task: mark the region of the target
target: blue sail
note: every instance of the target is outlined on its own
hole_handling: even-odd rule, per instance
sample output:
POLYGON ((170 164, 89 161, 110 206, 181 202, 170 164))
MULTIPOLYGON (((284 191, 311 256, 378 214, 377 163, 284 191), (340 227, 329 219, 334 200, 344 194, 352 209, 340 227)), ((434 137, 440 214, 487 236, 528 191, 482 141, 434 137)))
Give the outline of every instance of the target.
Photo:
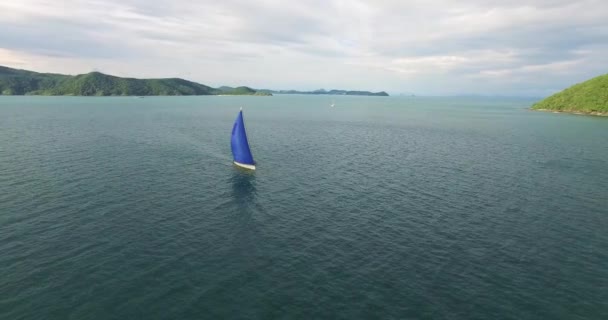
POLYGON ((246 134, 243 117, 242 110, 241 110, 238 115, 234 123, 233 130, 232 128, 231 145, 234 162, 237 165, 250 169, 255 169, 253 157, 251 152, 246 134))

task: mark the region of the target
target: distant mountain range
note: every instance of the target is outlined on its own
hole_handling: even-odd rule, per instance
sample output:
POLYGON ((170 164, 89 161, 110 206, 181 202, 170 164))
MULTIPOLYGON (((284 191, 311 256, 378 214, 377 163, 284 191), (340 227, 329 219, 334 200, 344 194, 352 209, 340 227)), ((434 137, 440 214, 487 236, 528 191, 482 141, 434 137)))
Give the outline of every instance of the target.
POLYGON ((360 91, 338 90, 334 89, 329 91, 322 89, 311 91, 286 90, 277 90, 263 89, 259 89, 258 92, 265 92, 275 94, 302 94, 325 95, 351 95, 374 96, 390 96, 386 92, 382 91, 380 92, 360 91))
POLYGON ((178 95, 251 95, 270 96, 274 93, 325 94, 360 95, 376 95, 387 96, 385 92, 374 93, 365 91, 356 91, 334 90, 329 91, 319 90, 309 92, 290 90, 285 91, 263 90, 256 90, 246 86, 234 87, 223 86, 218 88, 214 88, 201 84, 178 78, 148 79, 125 78, 105 74, 98 72, 92 72, 75 76, 49 73, 41 73, 0 66, 0 95, 62 95, 85 96, 148 96, 165 95, 169 96, 178 95))

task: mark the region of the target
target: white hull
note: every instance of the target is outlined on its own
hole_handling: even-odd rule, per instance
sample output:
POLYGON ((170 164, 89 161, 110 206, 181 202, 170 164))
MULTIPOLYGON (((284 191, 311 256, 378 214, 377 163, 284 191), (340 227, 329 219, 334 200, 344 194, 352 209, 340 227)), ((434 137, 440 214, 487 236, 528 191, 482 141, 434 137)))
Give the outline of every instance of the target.
POLYGON ((255 165, 244 164, 234 161, 233 163, 238 166, 244 168, 251 170, 255 170, 255 165))

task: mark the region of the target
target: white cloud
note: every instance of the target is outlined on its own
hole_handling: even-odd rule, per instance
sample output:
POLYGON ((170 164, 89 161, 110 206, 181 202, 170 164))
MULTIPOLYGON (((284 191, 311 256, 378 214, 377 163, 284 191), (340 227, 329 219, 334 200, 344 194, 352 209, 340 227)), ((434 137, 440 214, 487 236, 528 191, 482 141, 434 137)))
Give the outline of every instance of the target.
POLYGON ((427 1, 367 0, 300 1, 291 3, 273 0, 254 1, 228 0, 222 2, 177 0, 173 1, 149 0, 65 1, 23 0, 0 3, 0 64, 44 71, 76 73, 96 69, 120 75, 146 77, 181 76, 211 85, 242 84, 264 87, 312 89, 322 87, 416 92, 421 93, 444 93, 434 84, 451 83, 464 93, 496 91, 518 94, 524 86, 527 92, 546 92, 547 88, 561 87, 576 80, 606 72, 608 49, 603 43, 608 43, 608 2, 592 0, 577 1, 517 0, 508 2, 473 0, 464 1, 432 0, 427 1))

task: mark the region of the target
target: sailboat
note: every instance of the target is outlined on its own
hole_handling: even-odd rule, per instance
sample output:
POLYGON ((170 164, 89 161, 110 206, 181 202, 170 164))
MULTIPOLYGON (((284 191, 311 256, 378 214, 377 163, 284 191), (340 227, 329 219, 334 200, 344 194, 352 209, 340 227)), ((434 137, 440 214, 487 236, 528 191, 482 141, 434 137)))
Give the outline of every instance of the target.
POLYGON ((331 102, 330 107, 334 107, 335 105, 335 103, 332 99, 332 104, 331 102))
POLYGON ((233 155, 233 160, 234 164, 240 167, 252 170, 255 170, 255 163, 252 156, 248 141, 244 124, 242 108, 241 108, 233 126, 231 140, 231 147, 233 155))

